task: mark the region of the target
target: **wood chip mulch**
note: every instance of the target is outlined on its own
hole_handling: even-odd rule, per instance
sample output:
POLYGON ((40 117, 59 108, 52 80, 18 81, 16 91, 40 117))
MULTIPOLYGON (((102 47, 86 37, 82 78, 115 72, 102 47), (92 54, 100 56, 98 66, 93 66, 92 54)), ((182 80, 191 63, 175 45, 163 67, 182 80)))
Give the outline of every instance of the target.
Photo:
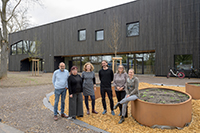
MULTIPOLYGON (((127 132, 142 133, 147 132, 151 133, 155 132, 166 133, 196 133, 200 132, 200 100, 192 100, 192 119, 191 123, 188 127, 184 127, 182 130, 174 129, 160 129, 156 128, 154 129, 149 127, 143 126, 142 126, 134 120, 131 116, 131 106, 129 101, 128 107, 129 105, 128 112, 128 116, 122 124, 118 124, 119 119, 120 121, 120 116, 118 116, 119 112, 119 108, 115 110, 115 116, 112 116, 111 113, 110 109, 109 100, 110 99, 106 98, 107 108, 107 113, 104 115, 102 115, 103 109, 102 105, 101 98, 97 99, 96 100, 96 105, 95 103, 96 111, 100 113, 96 114, 92 114, 88 115, 86 113, 86 109, 84 101, 83 100, 84 117, 78 119, 98 128, 105 130, 109 132, 116 133, 127 132)), ((156 87, 163 88, 161 87, 176 89, 174 90, 179 90, 185 92, 185 87, 165 86, 159 86, 141 82, 139 85, 139 89, 150 87, 156 87)), ((68 114, 68 104, 69 96, 67 92, 65 108, 65 113, 68 114)), ((53 94, 50 98, 50 102, 53 107, 54 103, 54 96, 53 94)), ((113 99, 115 104, 117 103, 117 99, 115 96, 113 99)), ((90 106, 91 109, 91 102, 89 102, 90 106)), ((60 102, 58 108, 60 109, 60 102)))

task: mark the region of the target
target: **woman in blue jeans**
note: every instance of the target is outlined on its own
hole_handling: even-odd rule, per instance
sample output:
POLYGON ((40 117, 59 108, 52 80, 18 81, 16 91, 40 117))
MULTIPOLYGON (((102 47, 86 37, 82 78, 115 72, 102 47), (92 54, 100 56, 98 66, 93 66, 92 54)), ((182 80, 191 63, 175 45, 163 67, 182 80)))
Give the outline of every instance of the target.
POLYGON ((139 83, 139 82, 138 78, 134 76, 134 71, 133 69, 129 69, 127 81, 127 86, 125 88, 126 94, 125 98, 124 98, 119 102, 115 105, 113 109, 115 109, 119 106, 122 105, 122 115, 121 120, 117 123, 122 124, 120 123, 124 122, 126 111, 127 105, 129 101, 133 101, 137 99, 138 99, 139 93, 138 89, 139 83))
POLYGON ((83 68, 82 76, 83 84, 83 94, 85 97, 85 103, 87 110, 87 115, 89 115, 90 114, 88 102, 88 97, 89 95, 92 101, 92 113, 98 114, 95 110, 95 96, 94 91, 96 91, 95 73, 93 71, 94 68, 92 64, 88 62, 88 63, 85 64, 83 68))

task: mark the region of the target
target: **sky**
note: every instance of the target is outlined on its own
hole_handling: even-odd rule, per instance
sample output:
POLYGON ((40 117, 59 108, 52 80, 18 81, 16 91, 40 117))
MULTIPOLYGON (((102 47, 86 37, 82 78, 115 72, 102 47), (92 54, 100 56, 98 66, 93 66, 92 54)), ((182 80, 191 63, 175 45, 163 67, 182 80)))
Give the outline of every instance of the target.
POLYGON ((33 27, 46 24, 57 21, 73 17, 96 11, 107 8, 122 4, 133 1, 135 0, 41 0, 42 2, 42 6, 38 5, 34 5, 29 11, 29 16, 31 16, 30 21, 32 25, 31 27, 33 27))

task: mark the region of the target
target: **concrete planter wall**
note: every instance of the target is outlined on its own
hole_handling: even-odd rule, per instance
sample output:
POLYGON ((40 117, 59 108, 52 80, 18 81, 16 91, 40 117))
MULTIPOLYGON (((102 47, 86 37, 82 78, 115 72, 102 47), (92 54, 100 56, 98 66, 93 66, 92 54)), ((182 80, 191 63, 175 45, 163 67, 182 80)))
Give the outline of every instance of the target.
MULTIPOLYGON (((191 102, 192 98, 188 93, 185 93, 185 94, 190 96, 190 98, 186 101, 181 103, 175 104, 160 104, 145 102, 139 99, 138 99, 135 101, 131 101, 131 113, 132 115, 140 124, 151 127, 155 125, 166 126, 176 127, 180 127, 181 128, 185 126, 185 124, 190 123, 192 118, 192 106, 191 102)), ((178 90, 168 89, 171 90, 176 91, 178 90)))
POLYGON ((190 94, 191 95, 193 99, 200 99, 200 86, 196 86, 192 84, 200 84, 200 82, 189 82, 185 84, 186 88, 186 92, 190 94))

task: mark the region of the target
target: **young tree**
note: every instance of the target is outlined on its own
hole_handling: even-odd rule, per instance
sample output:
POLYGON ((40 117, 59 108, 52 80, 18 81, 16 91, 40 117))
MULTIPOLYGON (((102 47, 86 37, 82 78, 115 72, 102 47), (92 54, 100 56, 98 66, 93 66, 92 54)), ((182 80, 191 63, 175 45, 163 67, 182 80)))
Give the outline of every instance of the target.
MULTIPOLYGON (((17 9, 22 2, 22 0, 1 0, 0 3, 0 17, 1 21, 0 36, 0 45, 1 53, 0 74, 0 78, 7 77, 7 68, 8 54, 9 50, 8 35, 9 31, 7 30, 9 29, 8 26, 10 27, 10 25, 8 25, 8 23, 14 21, 12 20, 17 20, 17 9)), ((32 3, 39 2, 39 0, 38 0, 29 0, 30 1, 34 2, 32 3)), ((24 9, 27 10, 27 8, 24 9)), ((17 26, 18 25, 14 26, 17 27, 17 26)))
POLYGON ((36 77, 36 75, 39 75, 39 65, 39 61, 42 55, 41 52, 41 46, 42 42, 38 40, 37 41, 37 37, 35 37, 34 41, 30 41, 29 46, 30 47, 29 50, 28 55, 29 53, 29 61, 32 61, 32 76, 34 72, 36 77), (35 72, 37 72, 38 70, 38 73, 35 72))
POLYGON ((37 37, 35 37, 33 42, 32 40, 29 45, 30 49, 29 53, 28 51, 29 56, 29 60, 34 59, 41 58, 42 55, 40 51, 41 50, 41 46, 42 42, 37 39, 37 37))
MULTIPOLYGON (((112 20, 111 18, 110 29, 109 33, 111 37, 107 40, 109 40, 108 45, 112 50, 116 58, 118 49, 120 49, 121 43, 120 38, 121 36, 120 25, 118 21, 117 16, 114 16, 112 20)), ((117 68, 117 60, 113 58, 112 61, 113 59, 113 63, 112 68, 115 73, 115 69, 117 68)))
POLYGON ((120 36, 121 36, 120 25, 116 16, 114 16, 110 24, 111 24, 110 29, 110 31, 109 32, 111 37, 110 37, 108 42, 108 46, 112 49, 115 56, 115 57, 117 56, 117 52, 121 45, 120 36))

